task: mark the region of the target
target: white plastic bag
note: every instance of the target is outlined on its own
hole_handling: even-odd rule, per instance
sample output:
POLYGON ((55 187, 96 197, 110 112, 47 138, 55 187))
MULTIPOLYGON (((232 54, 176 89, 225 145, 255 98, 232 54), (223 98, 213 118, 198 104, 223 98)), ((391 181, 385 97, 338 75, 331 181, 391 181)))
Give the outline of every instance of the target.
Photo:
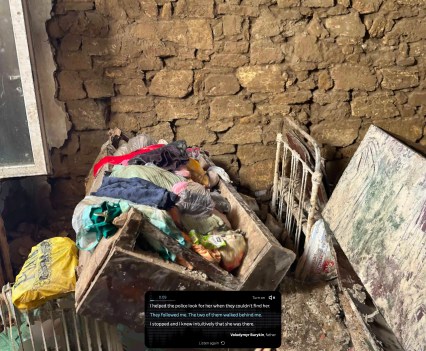
POLYGON ((323 219, 319 219, 313 226, 309 242, 305 243, 305 249, 303 254, 300 259, 296 269, 296 277, 299 279, 313 282, 316 281, 324 281, 332 279, 337 276, 336 262, 333 248, 331 247, 329 233, 328 233, 323 219))

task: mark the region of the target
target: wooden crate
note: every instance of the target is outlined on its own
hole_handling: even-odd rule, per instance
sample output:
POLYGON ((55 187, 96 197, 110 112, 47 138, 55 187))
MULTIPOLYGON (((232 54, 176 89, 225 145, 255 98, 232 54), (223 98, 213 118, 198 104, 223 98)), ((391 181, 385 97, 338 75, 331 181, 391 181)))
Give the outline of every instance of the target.
MULTIPOLYGON (((77 312, 90 315, 110 323, 122 323, 137 331, 142 331, 144 324, 144 293, 149 290, 274 290, 278 285, 295 259, 294 253, 282 247, 265 226, 252 211, 232 186, 221 181, 219 187, 222 194, 231 203, 231 210, 228 217, 234 229, 238 228, 246 233, 248 248, 247 254, 234 276, 204 259, 192 251, 179 245, 175 240, 164 234, 144 219, 143 215, 136 210, 132 209, 124 226, 111 238, 102 240, 91 255, 86 252, 80 252, 80 273, 76 288, 76 302, 77 312), (135 249, 136 238, 140 235, 152 236, 164 243, 172 253, 181 255, 196 267, 199 271, 190 271, 174 263, 162 260, 158 255, 135 249)), ((89 177, 87 192, 93 191, 99 186, 103 171, 103 169, 95 180, 89 177)))

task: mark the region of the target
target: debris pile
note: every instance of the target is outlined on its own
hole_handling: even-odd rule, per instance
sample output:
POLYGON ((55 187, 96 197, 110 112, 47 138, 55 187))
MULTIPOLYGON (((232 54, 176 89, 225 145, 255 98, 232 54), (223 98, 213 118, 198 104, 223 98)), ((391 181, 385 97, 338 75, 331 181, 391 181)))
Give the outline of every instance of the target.
MULTIPOLYGON (((208 261, 216 264, 228 271, 233 271, 241 264, 247 249, 245 233, 233 229, 227 217, 231 207, 227 199, 222 196, 217 188, 220 179, 230 183, 230 178, 222 168, 212 165, 207 152, 197 147, 188 147, 184 140, 168 143, 164 140, 156 141, 149 135, 141 134, 129 139, 120 134, 119 141, 116 149, 111 143, 109 151, 113 154, 102 157, 93 167, 93 176, 103 178, 97 189, 93 189, 77 206, 74 213, 72 223, 77 236, 77 245, 80 250, 93 250, 103 237, 107 238, 113 235, 125 223, 129 210, 133 208, 141 212, 146 220, 161 231, 178 241, 180 245, 191 249, 208 261)), ((137 239, 137 245, 141 249, 158 253, 162 258, 182 265, 191 270, 195 267, 181 256, 177 256, 168 248, 157 240, 145 237, 137 239)))

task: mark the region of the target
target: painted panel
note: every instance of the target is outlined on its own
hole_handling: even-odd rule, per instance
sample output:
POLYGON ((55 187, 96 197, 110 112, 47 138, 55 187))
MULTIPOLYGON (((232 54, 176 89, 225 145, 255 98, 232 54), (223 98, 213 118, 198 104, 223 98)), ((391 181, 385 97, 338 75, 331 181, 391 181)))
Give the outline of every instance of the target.
POLYGON ((323 217, 377 306, 406 350, 423 350, 426 345, 426 243, 425 239, 426 223, 426 159, 377 127, 371 126, 339 182, 323 213, 323 217))

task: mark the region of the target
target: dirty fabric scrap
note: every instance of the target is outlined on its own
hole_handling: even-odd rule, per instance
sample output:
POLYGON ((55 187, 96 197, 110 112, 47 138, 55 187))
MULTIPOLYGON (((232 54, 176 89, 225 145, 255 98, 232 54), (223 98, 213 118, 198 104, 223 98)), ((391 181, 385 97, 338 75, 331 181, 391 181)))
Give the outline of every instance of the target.
POLYGON ((156 149, 148 153, 140 154, 133 158, 128 161, 128 165, 144 165, 148 163, 152 163, 157 166, 165 169, 171 171, 178 169, 182 165, 187 163, 189 159, 184 150, 182 153, 182 149, 171 143, 159 149, 156 149))
POLYGON ((105 177, 100 188, 95 192, 90 195, 103 196, 128 200, 135 203, 154 207, 166 210, 174 206, 179 198, 177 195, 150 182, 139 178, 129 178, 105 177))

